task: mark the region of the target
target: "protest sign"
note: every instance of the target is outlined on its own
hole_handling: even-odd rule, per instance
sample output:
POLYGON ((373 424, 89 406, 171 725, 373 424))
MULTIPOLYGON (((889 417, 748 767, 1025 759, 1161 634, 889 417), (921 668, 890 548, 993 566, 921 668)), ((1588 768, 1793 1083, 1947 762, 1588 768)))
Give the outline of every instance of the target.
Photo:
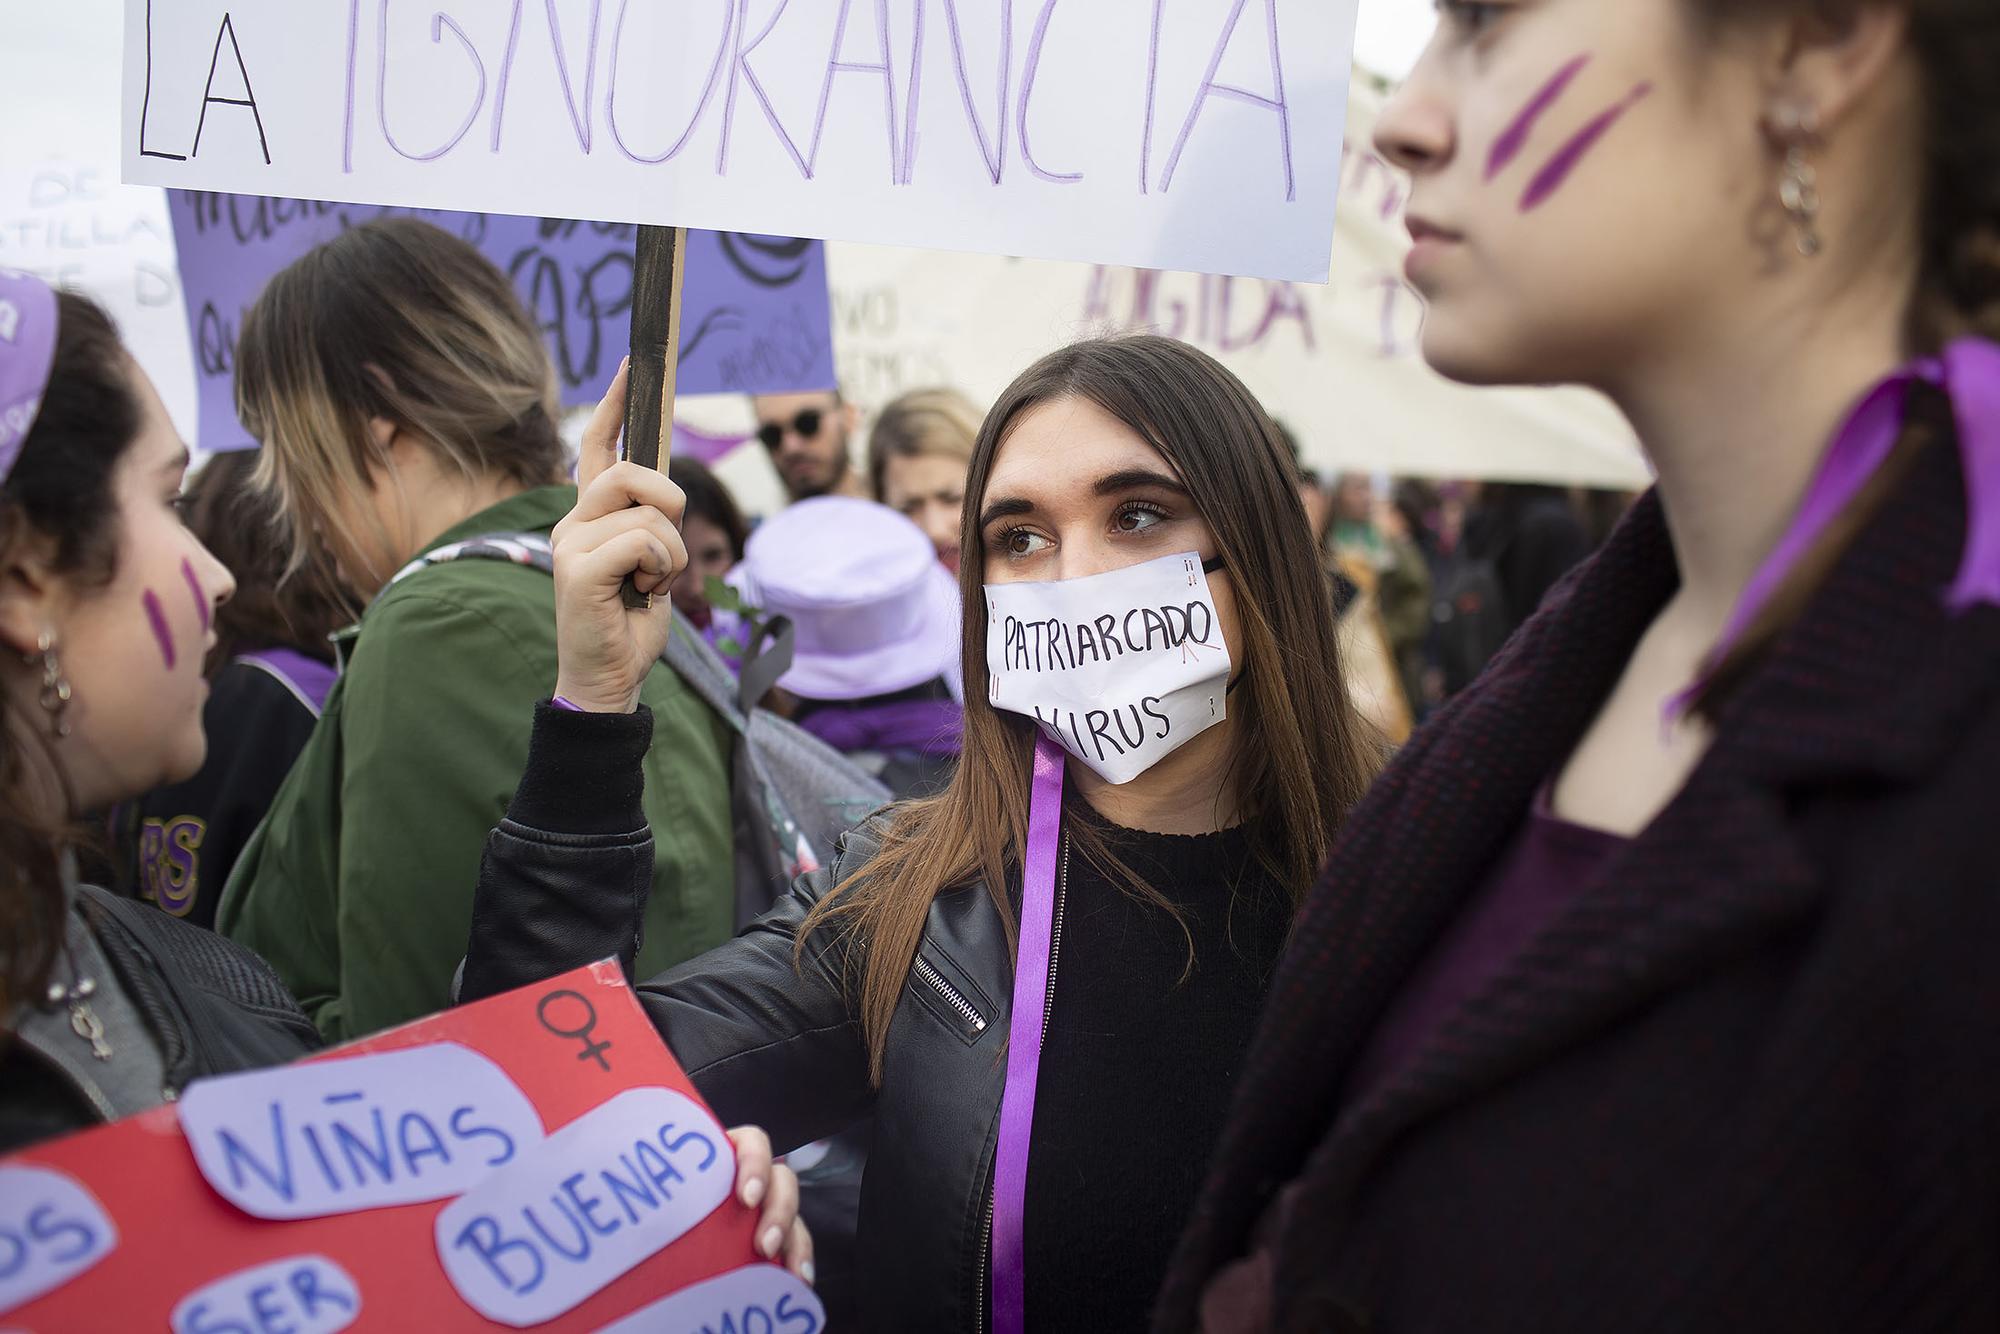
MULTIPOLYGON (((679 381, 684 392, 751 393, 826 388, 834 383, 823 248, 818 242, 741 234, 689 233, 679 381)), ((348 227, 387 214, 411 211, 173 190, 169 202, 199 386, 201 447, 213 451, 253 445, 234 415, 234 348, 243 313, 275 272, 348 227)), ((471 242, 510 277, 548 344, 567 404, 594 403, 606 390, 625 353, 634 289, 635 226, 544 218, 419 210, 414 214, 471 242)))
POLYGON ((293 0, 126 0, 123 118, 124 176, 130 182, 257 194, 815 236, 1320 281, 1326 277, 1356 0, 1001 1, 877 0, 872 4, 649 0, 298 4, 293 0))
POLYGON ((5 41, 0 41, 0 87, 6 88, 6 116, 0 116, 0 268, 23 269, 57 285, 87 294, 104 306, 159 391, 172 420, 187 439, 195 438, 195 397, 170 225, 161 191, 120 184, 119 130, 114 113, 120 88, 116 60, 121 0, 67 0, 61 4, 15 4, 7 9, 5 41))
POLYGON ((682 1295, 699 1305, 788 1313, 790 1334, 815 1334, 824 1317, 808 1290, 752 1250, 756 1214, 733 1199, 734 1151, 653 1029, 615 963, 607 962, 367 1039, 296 1065, 196 1082, 175 1105, 31 1148, 0 1162, 0 1326, 10 1330, 171 1329, 180 1334, 488 1329, 493 1321, 558 1331, 593 1331, 682 1295))

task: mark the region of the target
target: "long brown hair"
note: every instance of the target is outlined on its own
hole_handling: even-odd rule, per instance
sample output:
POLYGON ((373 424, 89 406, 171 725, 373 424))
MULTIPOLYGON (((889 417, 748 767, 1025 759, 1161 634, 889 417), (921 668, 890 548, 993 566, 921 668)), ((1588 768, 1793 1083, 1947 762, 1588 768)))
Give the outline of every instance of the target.
MULTIPOLYGON (((394 217, 357 226, 310 252, 272 278, 245 317, 237 351, 236 403, 241 423, 263 444, 259 482, 279 495, 284 517, 301 538, 322 538, 342 554, 388 548, 387 533, 352 531, 343 499, 366 491, 377 452, 369 423, 383 417, 425 444, 470 482, 496 476, 534 487, 560 480, 565 454, 556 423, 560 412, 554 367, 532 321, 506 277, 474 247, 436 226, 394 217)), ((306 545, 295 545, 292 570, 304 564, 306 545)))
MULTIPOLYGON (((115 576, 121 538, 114 473, 139 433, 143 413, 131 379, 134 370, 109 318, 91 300, 58 292, 58 336, 49 384, 14 466, 0 485, 0 562, 10 561, 32 541, 53 542, 53 571, 88 589, 108 585, 115 576)), ((63 853, 79 840, 70 823, 70 792, 50 747, 34 694, 0 700, 0 934, 0 1014, 43 989, 64 935, 63 853)))
MULTIPOLYGON (((1176 470, 1209 526, 1238 596, 1243 672, 1230 706, 1237 718, 1233 765, 1253 856, 1299 901, 1305 896, 1339 825, 1371 778, 1381 750, 1352 708, 1342 676, 1331 600, 1312 546, 1288 454, 1268 415, 1236 377, 1213 358, 1185 344, 1152 335, 1079 343, 1041 359, 1006 390, 984 420, 970 465, 964 514, 979 513, 996 457, 1024 412, 1066 398, 1086 399, 1142 436, 1176 470)), ((969 519, 960 539, 965 722, 963 756, 945 793, 898 808, 877 856, 828 895, 804 923, 800 951, 814 931, 851 931, 859 941, 860 1001, 873 1078, 880 1080, 889 1028, 936 894, 981 879, 1013 943, 1016 925, 1007 878, 1026 844, 1034 723, 994 709, 988 699, 981 534, 969 519)), ((1115 869, 1115 861, 1091 828, 1079 822, 1070 835, 1081 854, 1115 869)), ((1133 891, 1158 899, 1135 881, 1133 891)))
MULTIPOLYGON (((1899 0, 1908 15, 1907 42, 1922 72, 1924 181, 1920 199, 1918 285, 1904 319, 1907 350, 1916 355, 1936 354, 1952 338, 1971 333, 2000 340, 2000 99, 1993 94, 1994 71, 2000 68, 2000 5, 1991 0, 1899 0)), ((1888 460, 1789 572, 1733 647, 1713 665, 1696 708, 1712 720, 1804 610, 1844 554, 1885 504, 1926 446, 1953 433, 1949 402, 1937 391, 1922 385, 1912 393, 1901 437, 1888 460)), ((1871 6, 1894 0, 1685 0, 1708 36, 1735 25, 1806 17, 1836 26, 1871 6)))
POLYGON ((215 646, 207 657, 206 670, 211 676, 243 651, 288 646, 330 663, 334 659, 329 637, 359 614, 357 599, 339 584, 326 554, 313 548, 299 553, 291 542, 272 539, 281 526, 275 496, 254 486, 255 474, 260 464, 255 450, 221 453, 207 460, 184 492, 184 511, 189 528, 217 560, 230 568, 235 580, 235 593, 214 612, 215 646), (291 579, 284 578, 288 568, 299 566, 291 579))

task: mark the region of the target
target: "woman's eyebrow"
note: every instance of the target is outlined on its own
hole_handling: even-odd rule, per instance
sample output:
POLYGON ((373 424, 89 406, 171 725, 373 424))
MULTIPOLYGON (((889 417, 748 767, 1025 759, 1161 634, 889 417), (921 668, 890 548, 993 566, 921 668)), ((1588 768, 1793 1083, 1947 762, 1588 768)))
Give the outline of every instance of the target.
POLYGON ((1033 502, 1024 498, 1003 498, 988 505, 982 513, 980 524, 982 528, 1001 518, 1033 513, 1035 509, 1033 502))
MULTIPOLYGON (((1169 491, 1181 495, 1188 495, 1187 486, 1169 473, 1147 468, 1128 468, 1105 475, 1092 484, 1092 494, 1101 497, 1115 496, 1134 489, 1149 488, 1169 491)), ((1033 513, 1036 507, 1033 501, 1019 497, 1008 497, 992 502, 983 511, 979 522, 982 528, 1001 518, 1033 513)))
POLYGON ((1184 495, 1188 494, 1186 486, 1171 474, 1144 468, 1132 468, 1102 476, 1094 485, 1093 490, 1097 496, 1108 496, 1143 487, 1153 487, 1172 491, 1184 495))

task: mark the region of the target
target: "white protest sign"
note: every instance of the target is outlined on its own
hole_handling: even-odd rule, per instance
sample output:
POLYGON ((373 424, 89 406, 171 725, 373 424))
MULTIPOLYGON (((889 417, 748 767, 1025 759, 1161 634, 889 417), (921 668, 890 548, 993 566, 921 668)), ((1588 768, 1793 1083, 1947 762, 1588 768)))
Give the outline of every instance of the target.
POLYGON ((826 1326, 823 1305, 808 1285, 776 1265, 752 1265, 728 1272, 649 1305, 599 1330, 596 1334, 720 1334, 723 1330, 743 1334, 817 1334, 826 1326))
POLYGON ((0 42, 0 88, 5 88, 5 115, 0 115, 0 268, 20 269, 93 297, 113 315, 126 345, 151 377, 179 431, 192 441, 196 415, 192 362, 165 199, 159 191, 120 184, 117 61, 124 0, 65 0, 60 4, 8 5, 5 42, 0 42))
POLYGON ((118 1231, 93 1194, 64 1173, 31 1165, 0 1166, 0 1312, 8 1311, 79 1276, 111 1253, 117 1247, 118 1231))
POLYGON ((440 1212, 434 1228, 439 1259, 458 1294, 488 1319, 516 1327, 533 1326, 563 1314, 692 1229, 728 1198, 735 1176, 735 1156, 720 1126, 693 1100, 668 1088, 648 1087, 623 1091, 556 1132, 440 1212))
POLYGON ((987 654, 993 706, 1032 716, 1069 752, 1113 784, 1128 782, 1166 754, 1225 717, 1230 658, 1199 556, 1188 552, 1113 571, 1069 580, 987 584, 985 590, 988 613, 987 654))
POLYGON ((507 1074, 489 1058, 454 1042, 269 1069, 196 1081, 178 1102, 179 1121, 205 1179, 222 1196, 252 1216, 270 1219, 308 1218, 432 1200, 461 1193, 543 1139, 543 1125, 532 1103, 507 1074))
POLYGON ((298 1255, 245 1269, 209 1284, 186 1297, 175 1308, 170 1320, 174 1334, 333 1334, 356 1321, 363 1305, 359 1286, 341 1266, 323 1255, 298 1255))
POLYGON ((1357 0, 1002 0, 974 5, 952 0, 821 1, 685 0, 434 0, 300 4, 295 0, 126 0, 123 127, 125 179, 139 183, 366 203, 653 223, 1321 280, 1326 276, 1357 0))

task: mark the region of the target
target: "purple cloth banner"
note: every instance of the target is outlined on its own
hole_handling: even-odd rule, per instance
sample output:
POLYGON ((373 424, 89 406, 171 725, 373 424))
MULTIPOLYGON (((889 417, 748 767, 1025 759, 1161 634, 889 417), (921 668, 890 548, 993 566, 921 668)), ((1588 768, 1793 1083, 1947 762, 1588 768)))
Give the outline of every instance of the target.
MULTIPOLYGON (((417 216, 467 239, 510 276, 550 348, 567 406, 593 403, 602 396, 627 349, 635 226, 433 210, 398 209, 171 189, 169 199, 199 385, 199 447, 212 452, 248 448, 256 444, 236 420, 233 397, 234 343, 244 313, 270 277, 307 251, 354 225, 387 215, 417 216)), ((820 242, 745 234, 690 231, 685 275, 678 393, 775 392, 831 388, 835 382, 824 248, 820 242)))

